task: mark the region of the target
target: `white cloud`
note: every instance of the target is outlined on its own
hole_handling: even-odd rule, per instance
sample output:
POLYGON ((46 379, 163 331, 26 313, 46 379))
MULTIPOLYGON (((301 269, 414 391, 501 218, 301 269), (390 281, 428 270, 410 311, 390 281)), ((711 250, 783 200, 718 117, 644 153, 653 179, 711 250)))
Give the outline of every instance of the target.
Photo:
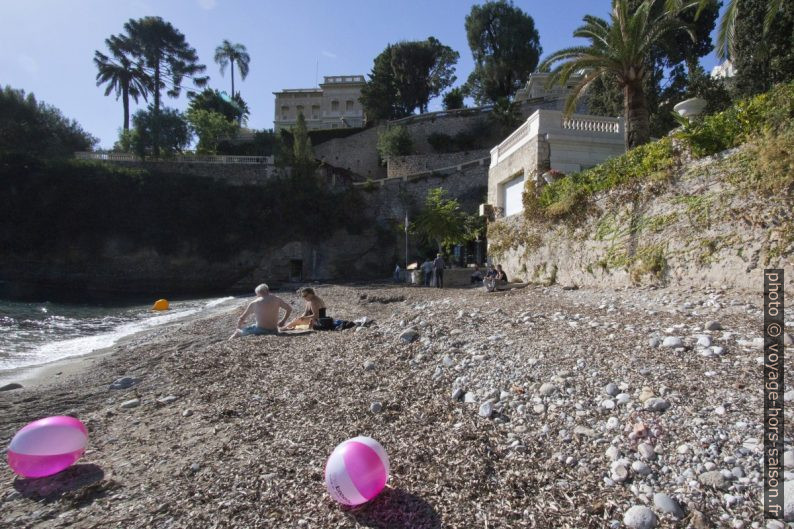
POLYGON ((25 54, 21 54, 17 56, 17 61, 23 70, 24 70, 30 74, 36 74, 39 69, 37 61, 33 58, 25 54))
POLYGON ((197 0, 198 3, 201 8, 205 10, 211 10, 215 8, 217 4, 217 0, 197 0))
POLYGON ((337 57, 337 55, 331 52, 326 50, 322 50, 321 53, 324 56, 332 59, 336 59, 337 57))

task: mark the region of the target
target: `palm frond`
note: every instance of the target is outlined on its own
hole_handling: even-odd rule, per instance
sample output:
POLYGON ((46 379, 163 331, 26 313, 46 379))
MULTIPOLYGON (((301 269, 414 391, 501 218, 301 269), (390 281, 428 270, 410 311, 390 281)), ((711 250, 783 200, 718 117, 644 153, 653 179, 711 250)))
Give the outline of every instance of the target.
POLYGON ((724 60, 734 55, 733 51, 735 40, 735 26, 738 13, 739 0, 730 0, 727 8, 720 21, 717 42, 716 51, 719 58, 724 60))

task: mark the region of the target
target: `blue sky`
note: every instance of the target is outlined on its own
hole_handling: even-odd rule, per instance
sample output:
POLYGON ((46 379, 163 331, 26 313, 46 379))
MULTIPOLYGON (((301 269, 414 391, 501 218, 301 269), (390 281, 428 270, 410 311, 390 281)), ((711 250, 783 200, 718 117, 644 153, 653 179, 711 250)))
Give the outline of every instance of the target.
MULTIPOLYGON (((104 89, 95 85, 94 49, 104 50, 104 38, 121 31, 126 20, 151 15, 161 16, 183 32, 207 68, 211 87, 230 91, 229 71, 222 78, 213 58, 215 48, 224 38, 246 46, 251 57, 249 76, 242 83, 236 74, 235 83, 252 112, 248 125, 254 128, 272 128, 274 90, 315 86, 316 75, 369 74, 374 57, 388 44, 402 40, 424 39, 431 35, 460 52, 456 85, 463 83, 472 69, 472 57, 465 38, 464 20, 475 0, 260 0, 26 0, 21 2, 7 1, 0 2, 0 83, 34 93, 37 98, 57 107, 99 138, 101 147, 111 147, 122 124, 122 104, 112 96, 104 97, 104 89)), ((555 2, 520 0, 513 2, 534 18, 545 54, 578 43, 571 35, 585 13, 607 17, 610 0, 559 0, 555 2)), ((166 99, 167 106, 185 109, 185 92, 179 100, 166 99)), ((702 61, 707 71, 718 62, 713 54, 702 61)), ((440 109, 440 101, 433 101, 429 109, 440 109)))

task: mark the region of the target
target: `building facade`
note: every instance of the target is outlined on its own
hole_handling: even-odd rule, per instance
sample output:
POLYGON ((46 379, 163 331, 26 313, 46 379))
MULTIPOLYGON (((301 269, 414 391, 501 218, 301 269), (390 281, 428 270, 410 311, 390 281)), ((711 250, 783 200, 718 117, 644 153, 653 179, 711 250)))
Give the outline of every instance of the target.
POLYGON ((538 190, 554 176, 552 170, 567 174, 581 171, 599 164, 610 158, 625 153, 623 119, 575 114, 567 117, 560 111, 550 110, 537 110, 509 136, 491 151, 488 179, 488 203, 497 217, 508 217, 523 212, 522 195, 526 179, 533 179, 538 190))
POLYGON ((351 76, 325 76, 320 88, 298 89, 286 89, 275 93, 274 130, 288 129, 294 126, 300 113, 304 115, 308 129, 312 130, 362 127, 365 122, 363 107, 359 100, 362 88, 366 83, 363 75, 351 76))

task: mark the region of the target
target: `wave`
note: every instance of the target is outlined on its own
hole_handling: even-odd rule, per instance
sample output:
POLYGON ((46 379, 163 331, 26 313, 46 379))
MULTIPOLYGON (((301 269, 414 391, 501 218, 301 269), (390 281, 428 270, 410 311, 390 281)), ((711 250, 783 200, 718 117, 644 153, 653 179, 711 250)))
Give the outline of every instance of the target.
MULTIPOLYGON (((111 331, 102 331, 89 335, 52 341, 46 343, 27 351, 18 351, 14 354, 0 359, 0 382, 3 378, 2 371, 11 369, 37 366, 66 358, 84 355, 94 351, 110 347, 118 343, 121 339, 145 330, 175 322, 211 308, 219 306, 237 298, 229 296, 208 301, 193 307, 180 309, 172 309, 166 313, 153 315, 150 311, 141 311, 140 319, 122 321, 111 331)), ((101 319, 104 327, 118 318, 109 316, 101 319)), ((57 327, 56 319, 50 318, 48 323, 57 327)))

